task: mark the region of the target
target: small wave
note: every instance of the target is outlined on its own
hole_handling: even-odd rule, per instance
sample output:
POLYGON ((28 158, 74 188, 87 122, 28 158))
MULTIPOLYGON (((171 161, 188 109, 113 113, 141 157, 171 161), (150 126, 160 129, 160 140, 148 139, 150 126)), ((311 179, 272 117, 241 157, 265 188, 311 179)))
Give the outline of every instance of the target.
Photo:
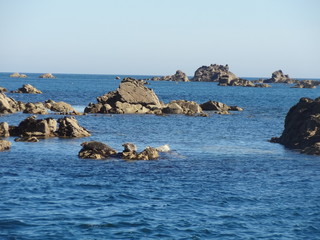
POLYGON ((3 219, 5 220, 0 220, 0 229, 14 229, 25 226, 29 226, 31 225, 24 222, 24 221, 13 219, 3 219))

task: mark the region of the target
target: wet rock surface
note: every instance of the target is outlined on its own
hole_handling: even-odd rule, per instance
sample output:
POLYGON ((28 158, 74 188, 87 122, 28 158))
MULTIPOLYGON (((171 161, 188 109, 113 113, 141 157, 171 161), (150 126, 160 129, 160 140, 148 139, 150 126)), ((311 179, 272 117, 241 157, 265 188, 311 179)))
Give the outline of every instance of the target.
POLYGON ((286 116, 285 121, 284 130, 281 136, 273 138, 269 141, 282 144, 288 148, 300 150, 302 153, 311 154, 320 154, 319 148, 320 144, 320 98, 316 98, 315 100, 308 98, 301 98, 299 102, 290 109, 286 116))

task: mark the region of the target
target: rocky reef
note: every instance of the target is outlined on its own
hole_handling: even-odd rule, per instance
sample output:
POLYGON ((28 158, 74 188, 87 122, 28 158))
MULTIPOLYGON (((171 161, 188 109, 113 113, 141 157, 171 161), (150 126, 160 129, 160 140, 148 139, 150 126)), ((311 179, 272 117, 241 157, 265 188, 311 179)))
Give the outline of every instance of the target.
POLYGON ((21 74, 16 72, 16 73, 11 74, 10 77, 13 78, 27 78, 27 75, 25 74, 21 74))
POLYGON ((38 77, 41 78, 45 78, 50 79, 57 78, 55 76, 50 73, 45 73, 47 74, 43 74, 38 77))
POLYGON ((188 82, 190 81, 188 77, 185 73, 180 70, 177 70, 175 74, 173 75, 164 76, 160 77, 154 77, 149 80, 156 81, 173 81, 184 82, 188 82))
POLYGON ((287 148, 299 150, 302 154, 303 153, 314 155, 320 155, 320 98, 313 99, 307 98, 301 98, 299 102, 290 109, 286 116, 285 120, 284 131, 280 137, 274 137, 269 141, 282 144, 287 148))

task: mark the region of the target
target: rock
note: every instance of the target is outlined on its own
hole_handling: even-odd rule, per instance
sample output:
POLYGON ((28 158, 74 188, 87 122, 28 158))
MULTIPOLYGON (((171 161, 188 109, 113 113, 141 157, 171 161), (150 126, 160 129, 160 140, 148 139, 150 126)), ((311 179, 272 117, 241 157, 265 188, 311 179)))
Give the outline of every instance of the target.
POLYGON ((159 158, 159 154, 157 150, 156 149, 151 147, 147 147, 146 149, 141 152, 142 153, 137 154, 137 156, 136 160, 155 160, 159 158))
POLYGON ((13 93, 21 93, 36 94, 42 94, 42 92, 31 85, 29 84, 24 84, 23 86, 15 91, 10 91, 13 93))
POLYGON ((12 98, 7 97, 4 93, 0 93, 0 113, 8 114, 9 113, 14 113, 18 111, 20 111, 24 108, 24 104, 15 100, 12 98))
POLYGON ((255 87, 255 84, 252 82, 248 80, 237 78, 238 79, 229 80, 227 77, 223 76, 222 77, 219 81, 219 86, 234 86, 251 87, 255 87))
POLYGON ((287 147, 293 149, 299 149, 302 153, 313 154, 319 154, 320 134, 320 98, 316 98, 315 100, 308 98, 301 98, 299 102, 290 109, 286 116, 284 130, 282 134, 279 138, 273 138, 269 141, 282 144, 287 147))
POLYGON ((10 142, 6 140, 0 140, 0 151, 2 151, 9 150, 11 147, 11 142, 10 142))
POLYGON ((21 122, 18 126, 19 127, 12 126, 11 125, 9 130, 11 136, 35 137, 40 138, 45 138, 54 137, 55 135, 56 130, 57 126, 57 122, 55 119, 51 118, 40 119, 38 120, 37 121, 36 116, 30 116, 21 122))
POLYGON ((179 100, 173 100, 175 101, 171 101, 162 111, 167 114, 179 114, 192 115, 192 116, 196 115, 200 115, 203 113, 202 109, 199 104, 193 101, 179 100))
POLYGON ((6 88, 0 87, 0 93, 8 92, 8 90, 6 88))
POLYGON ((34 137, 30 137, 26 136, 28 137, 15 138, 14 141, 17 142, 39 142, 39 139, 38 138, 33 136, 34 137))
POLYGON ((25 78, 28 76, 25 74, 14 73, 9 76, 12 78, 25 78))
POLYGON ((41 78, 52 78, 50 79, 55 78, 57 78, 50 73, 45 73, 47 74, 43 74, 38 77, 41 78))
POLYGON ((238 79, 236 75, 229 71, 229 69, 228 65, 223 66, 223 65, 212 64, 209 66, 203 66, 199 68, 196 70, 193 78, 192 81, 196 81, 213 82, 218 82, 221 80, 227 83, 231 81, 231 80, 238 79))
POLYGON ((299 82, 295 85, 290 88, 316 88, 316 85, 317 87, 320 83, 319 81, 313 80, 304 80, 300 82, 299 82))
POLYGON ((264 83, 288 83, 286 84, 298 83, 298 80, 291 79, 288 75, 283 74, 282 70, 277 70, 279 71, 276 71, 272 73, 272 77, 269 79, 264 80, 264 83))
POLYGON ((185 73, 180 70, 177 70, 175 74, 171 76, 172 81, 177 81, 188 82, 190 81, 188 77, 185 73))
POLYGON ((117 155, 117 151, 113 149, 107 145, 103 143, 95 141, 91 141, 89 142, 85 142, 81 144, 82 148, 78 154, 78 155, 80 158, 91 159, 105 159, 111 157, 113 157, 116 153, 117 155))
POLYGON ((9 126, 7 122, 0 122, 0 137, 9 137, 10 135, 9 130, 9 126))
POLYGON ((156 107, 161 108, 162 104, 153 90, 148 88, 144 86, 145 81, 132 79, 133 78, 126 78, 122 80, 122 81, 118 89, 115 91, 110 92, 104 95, 97 98, 98 103, 96 104, 91 103, 85 109, 85 113, 145 113, 149 112, 151 107, 156 107))
POLYGON ((66 117, 58 119, 59 127, 57 131, 58 138, 59 137, 70 138, 74 138, 87 137, 92 135, 84 128, 79 125, 77 121, 74 117, 66 117))
POLYGON ((115 77, 116 80, 120 80, 121 78, 118 76, 115 77))
POLYGON ((135 144, 131 143, 125 143, 122 145, 124 148, 123 152, 136 152, 137 150, 137 148, 135 144))
POLYGON ((124 148, 124 149, 122 153, 121 154, 121 158, 127 160, 132 160, 137 159, 137 154, 138 156, 137 150, 137 146, 132 143, 125 143, 122 145, 124 148))
POLYGON ((255 84, 254 87, 264 88, 268 88, 272 86, 271 85, 264 83, 257 83, 259 84, 255 84))
POLYGON ((209 101, 204 103, 200 105, 203 110, 206 111, 216 111, 216 113, 221 114, 230 114, 229 111, 243 111, 243 109, 237 106, 229 106, 223 103, 215 101, 211 101, 211 100, 209 101))
POLYGON ((48 114, 48 113, 43 103, 39 102, 35 103, 29 103, 25 104, 25 108, 23 112, 23 113, 36 114, 48 114))
POLYGON ((81 113, 77 112, 71 105, 67 103, 62 101, 58 102, 56 102, 52 100, 49 100, 45 101, 45 106, 52 111, 62 113, 60 114, 69 115, 81 115, 81 113))
POLYGON ((161 146, 154 148, 159 152, 169 152, 170 150, 170 146, 167 144, 161 146))

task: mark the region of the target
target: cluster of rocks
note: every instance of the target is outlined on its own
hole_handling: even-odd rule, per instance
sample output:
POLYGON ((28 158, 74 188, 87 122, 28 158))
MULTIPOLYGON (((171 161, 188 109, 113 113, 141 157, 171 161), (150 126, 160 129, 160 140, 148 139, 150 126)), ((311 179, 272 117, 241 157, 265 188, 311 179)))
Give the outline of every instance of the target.
POLYGON ((75 138, 86 137, 91 136, 90 132, 85 129, 79 125, 77 120, 73 117, 66 117, 56 120, 52 118, 36 119, 36 116, 31 116, 20 122, 18 126, 10 126, 5 122, 0 123, 0 137, 5 137, 14 136, 19 137, 15 141, 37 142, 39 138, 48 138, 52 137, 69 138, 75 138), (59 127, 56 126, 59 124, 59 127))
POLYGON ((320 85, 320 82, 315 80, 302 80, 304 81, 298 81, 300 82, 295 85, 291 87, 293 88, 315 88, 320 85))
POLYGON ((25 74, 21 74, 16 72, 16 73, 11 74, 10 77, 13 78, 27 78, 27 75, 25 74))
POLYGON ((160 77, 154 77, 150 79, 147 80, 158 81, 171 81, 184 82, 188 82, 190 81, 188 77, 185 73, 180 70, 177 70, 175 74, 173 75, 164 76, 160 77))
POLYGON ((41 78, 45 78, 50 79, 57 78, 55 76, 50 73, 45 73, 47 74, 43 74, 38 77, 41 78))
POLYGON ((272 77, 269 79, 264 80, 264 83, 283 83, 290 84, 297 83, 300 81, 291 78, 287 75, 283 74, 282 70, 278 70, 272 73, 272 77))
POLYGON ((48 100, 43 103, 43 102, 28 103, 24 103, 20 101, 17 101, 14 99, 5 95, 4 93, 0 93, 0 114, 8 114, 18 112, 20 112, 32 114, 48 114, 48 109, 54 112, 65 115, 83 115, 77 111, 69 104, 61 101, 62 102, 56 102, 52 100, 48 100))
POLYGON ((224 79, 220 79, 218 85, 221 86, 234 86, 251 87, 255 87, 264 88, 271 87, 271 85, 264 83, 255 83, 252 81, 244 79, 239 78, 237 79, 232 80, 224 79))
POLYGON ((221 80, 230 81, 238 78, 236 75, 229 71, 229 69, 228 65, 222 66, 224 65, 212 64, 209 66, 203 66, 199 68, 196 70, 193 78, 192 81, 201 82, 218 82, 221 80))
POLYGON ((296 149, 303 153, 314 155, 320 155, 320 98, 316 98, 315 100, 308 98, 301 98, 299 102, 290 109, 286 116, 285 120, 284 131, 280 137, 275 137, 270 140, 272 142, 283 144, 284 146, 292 149, 296 149))
POLYGON ((33 86, 29 84, 24 84, 22 87, 17 89, 18 90, 12 91, 10 92, 13 93, 20 93, 35 94, 42 94, 42 91, 39 90, 33 86))
POLYGON ((165 145, 157 148, 149 147, 145 148, 142 152, 137 152, 137 146, 132 143, 126 143, 122 145, 125 149, 121 152, 118 152, 114 149, 107 145, 101 142, 94 141, 86 142, 81 144, 82 148, 77 155, 81 158, 90 159, 106 159, 111 157, 114 158, 121 158, 127 160, 154 160, 159 158, 159 152, 170 151, 169 145, 165 145))

